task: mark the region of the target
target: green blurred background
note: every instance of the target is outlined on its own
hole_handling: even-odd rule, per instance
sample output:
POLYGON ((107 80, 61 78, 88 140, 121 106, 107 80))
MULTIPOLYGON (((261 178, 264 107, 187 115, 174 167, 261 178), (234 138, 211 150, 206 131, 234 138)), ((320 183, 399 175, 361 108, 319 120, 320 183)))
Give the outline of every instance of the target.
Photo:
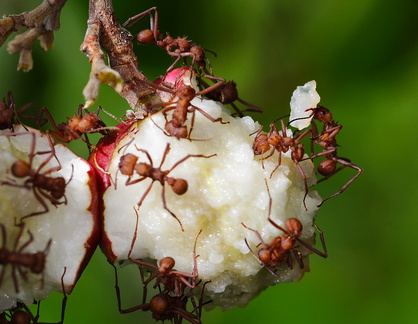
MULTIPOLYGON (((318 214, 317 223, 325 232, 330 258, 311 257, 311 271, 299 282, 270 287, 246 307, 223 312, 217 309, 203 314, 203 323, 252 323, 256 322, 311 323, 418 323, 418 260, 416 253, 418 234, 417 202, 418 198, 418 179, 415 123, 418 119, 418 6, 416 1, 336 0, 180 1, 116 1, 115 10, 121 21, 154 5, 160 8, 160 31, 168 31, 174 36, 188 35, 193 41, 217 53, 217 58, 209 54, 215 74, 236 81, 242 98, 262 107, 265 112, 257 117, 263 125, 288 112, 290 96, 296 87, 312 79, 316 80, 323 105, 331 109, 336 120, 345 126, 338 138, 341 156, 348 157, 364 169, 364 174, 343 194, 325 203, 318 214)), ((90 67, 84 54, 79 51, 85 32, 88 6, 85 1, 68 1, 62 13, 62 28, 57 32, 54 48, 45 54, 36 43, 34 50, 34 69, 27 74, 16 70, 18 55, 8 55, 5 47, 0 48, 0 97, 12 90, 18 106, 33 101, 50 109, 58 122, 72 115, 83 100, 81 92, 87 81, 90 67)), ((112 269, 98 250, 68 300, 66 323, 153 323, 149 313, 138 312, 121 316, 117 310, 112 269)), ((136 46, 140 67, 150 79, 162 74, 172 61, 163 50, 136 46)), ((97 104, 117 115, 122 115, 127 108, 126 102, 106 86, 102 86, 97 104)), ((345 170, 317 187, 324 197, 338 190, 355 173, 345 170)), ((42 1, 0 0, 0 14, 8 14, 29 10, 42 1)), ((58 294, 42 304, 42 321, 58 321, 60 298, 58 294)), ((129 290, 129 281, 122 286, 124 305, 128 307, 140 303, 139 288, 129 290)), ((85 146, 71 146, 86 156, 85 146)), ((149 23, 146 19, 138 28, 145 28, 149 23)), ((139 280, 134 271, 131 282, 139 280)))

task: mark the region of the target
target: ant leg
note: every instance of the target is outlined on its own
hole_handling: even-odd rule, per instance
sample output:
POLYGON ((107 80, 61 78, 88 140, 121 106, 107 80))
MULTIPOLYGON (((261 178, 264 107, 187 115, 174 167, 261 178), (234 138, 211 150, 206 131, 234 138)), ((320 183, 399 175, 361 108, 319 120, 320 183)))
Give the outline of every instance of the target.
POLYGON ((332 160, 343 165, 354 169, 358 171, 356 175, 351 178, 339 191, 324 199, 318 206, 319 208, 326 201, 340 194, 353 182, 359 177, 363 170, 363 169, 342 158, 334 157, 330 157, 332 160))
POLYGON ((167 207, 165 195, 165 187, 163 184, 162 193, 162 198, 164 209, 166 209, 178 222, 180 226, 182 231, 184 232, 184 230, 183 226, 181 222, 175 214, 167 207))
MULTIPOLYGON (((151 13, 154 9, 157 18, 158 16, 158 14, 157 7, 153 7, 145 11, 131 17, 126 21, 123 23, 122 27, 130 28, 136 24, 141 20, 148 14, 150 15, 151 22, 152 20, 152 15, 151 13)), ((152 24, 151 26, 151 30, 153 28, 152 24)), ((158 19, 156 18, 154 19, 158 21, 158 19)), ((158 25, 156 24, 155 24, 156 26, 158 25)))

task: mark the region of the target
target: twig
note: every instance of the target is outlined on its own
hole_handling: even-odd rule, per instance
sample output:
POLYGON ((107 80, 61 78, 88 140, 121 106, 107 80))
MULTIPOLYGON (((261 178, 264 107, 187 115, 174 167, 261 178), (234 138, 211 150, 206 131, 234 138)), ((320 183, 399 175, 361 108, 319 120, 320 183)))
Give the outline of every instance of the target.
POLYGON ((132 36, 126 29, 122 28, 114 14, 111 0, 90 0, 88 27, 84 41, 81 46, 81 50, 86 54, 92 64, 92 70, 89 81, 83 92, 86 98, 86 106, 91 105, 97 97, 99 84, 102 83, 108 83, 126 99, 131 107, 136 111, 142 110, 146 113, 146 106, 155 104, 161 102, 160 101, 153 88, 143 81, 147 79, 137 66, 138 64, 137 59, 133 51, 132 36), (102 49, 107 54, 109 62, 109 68, 104 63, 104 56, 102 49))

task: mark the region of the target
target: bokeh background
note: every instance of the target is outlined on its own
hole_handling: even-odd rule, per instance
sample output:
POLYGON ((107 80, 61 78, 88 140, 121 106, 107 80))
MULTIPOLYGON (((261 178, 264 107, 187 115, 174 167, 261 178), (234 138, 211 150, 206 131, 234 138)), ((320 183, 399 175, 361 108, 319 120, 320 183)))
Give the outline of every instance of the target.
MULTIPOLYGON (((337 138, 341 146, 338 152, 364 169, 364 174, 341 195, 325 203, 318 214, 317 223, 324 230, 329 253, 328 259, 312 256, 311 271, 299 282, 270 287, 246 307, 223 312, 217 309, 203 314, 203 323, 252 323, 256 322, 313 323, 416 323, 418 319, 418 259, 417 255, 418 223, 417 203, 418 199, 417 131, 418 113, 418 6, 414 0, 392 1, 364 0, 286 0, 136 1, 115 1, 115 12, 121 21, 154 5, 160 8, 160 31, 168 31, 174 36, 188 35, 193 41, 217 53, 217 58, 208 53, 216 75, 237 81, 241 98, 263 107, 264 113, 255 117, 266 125, 274 119, 288 113, 290 97, 295 87, 315 78, 323 105, 333 110, 335 119, 345 126, 337 138)), ((5 47, 0 48, 0 98, 12 89, 18 106, 32 101, 49 109, 57 121, 64 121, 74 113, 83 99, 81 92, 87 81, 90 67, 86 57, 78 50, 85 34, 88 1, 68 1, 62 12, 61 29, 57 32, 54 48, 45 54, 36 43, 33 53, 35 64, 31 73, 16 71, 18 56, 8 54, 5 47)), ((149 313, 138 312, 125 315, 118 314, 114 289, 113 270, 98 250, 68 300, 65 323, 153 323, 149 313)), ((161 49, 136 46, 140 67, 150 79, 162 74, 172 61, 161 49)), ((119 116, 128 108, 126 102, 106 86, 102 86, 97 104, 119 116)), ((348 169, 317 186, 324 197, 338 190, 355 173, 348 169)), ((29 10, 42 1, 24 0, 0 0, 0 14, 10 14, 29 10)), ((58 294, 42 304, 41 320, 55 322, 59 319, 61 298, 58 294)), ((123 296, 125 307, 140 303, 139 289, 129 289, 138 279, 136 271, 124 284, 123 296)), ((85 146, 71 146, 81 154, 87 155, 85 146)), ((147 28, 147 18, 137 28, 147 28)))

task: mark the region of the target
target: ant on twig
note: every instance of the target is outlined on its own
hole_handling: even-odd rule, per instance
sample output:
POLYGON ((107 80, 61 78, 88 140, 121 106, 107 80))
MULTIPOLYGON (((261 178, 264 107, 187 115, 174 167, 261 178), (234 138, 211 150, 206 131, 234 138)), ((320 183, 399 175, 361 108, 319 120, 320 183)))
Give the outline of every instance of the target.
POLYGON ((181 271, 174 270, 175 262, 174 258, 168 256, 162 258, 159 262, 158 266, 138 259, 134 259, 130 257, 136 240, 139 215, 136 209, 134 208, 136 215, 136 225, 134 235, 128 255, 128 259, 132 262, 138 265, 141 275, 142 282, 146 287, 154 278, 156 281, 153 288, 159 287, 162 283, 163 287, 163 290, 173 294, 178 297, 182 295, 186 287, 193 289, 196 287, 196 280, 198 276, 196 249, 197 240, 202 231, 200 230, 195 239, 193 251, 194 268, 191 274, 181 271), (156 271, 145 280, 143 266, 154 269, 156 271))
POLYGON ((139 208, 150 191, 155 181, 161 182, 162 190, 162 200, 165 211, 166 209, 178 222, 183 232, 184 231, 182 223, 174 213, 167 207, 165 195, 165 184, 167 183, 177 195, 183 195, 188 190, 188 182, 184 179, 169 177, 170 172, 186 160, 193 157, 211 158, 217 154, 207 156, 200 154, 194 155, 190 154, 181 159, 172 166, 169 170, 163 171, 161 168, 170 150, 170 145, 168 142, 164 152, 159 167, 153 167, 153 161, 149 153, 146 150, 138 148, 135 144, 137 151, 142 152, 146 155, 148 162, 137 162, 139 158, 136 155, 129 153, 122 155, 117 169, 123 174, 128 176, 125 185, 132 185, 142 181, 148 178, 152 180, 150 184, 142 196, 137 205, 139 208), (140 178, 132 180, 132 177, 136 171, 140 178))
MULTIPOLYGON (((44 250, 40 252, 30 253, 24 253, 22 252, 26 247, 32 243, 34 239, 32 233, 28 230, 27 232, 29 236, 28 240, 22 244, 22 245, 19 249, 18 246, 19 241, 23 234, 24 225, 20 225, 19 231, 14 243, 12 250, 8 250, 6 247, 6 243, 7 239, 5 225, 0 223, 0 228, 2 235, 2 245, 0 249, 0 263, 3 267, 0 273, 0 286, 3 281, 6 265, 11 263, 12 269, 11 273, 16 293, 19 293, 18 281, 16 272, 18 272, 23 279, 27 282, 27 272, 23 271, 21 267, 29 268, 30 271, 35 274, 43 274, 47 253, 52 243, 52 239, 49 240, 44 250)), ((43 275, 41 281, 43 287, 43 275)))
POLYGON ((155 42, 157 46, 166 50, 169 55, 177 58, 167 70, 167 72, 173 69, 174 67, 182 58, 191 57, 192 61, 190 67, 191 69, 196 64, 201 69, 206 71, 206 61, 210 68, 210 74, 213 74, 212 68, 203 48, 187 39, 187 36, 174 38, 167 33, 165 37, 158 31, 158 12, 157 7, 153 7, 128 19, 122 26, 129 28, 135 25, 147 15, 150 15, 150 29, 146 29, 139 32, 136 37, 139 44, 148 44, 152 42, 155 42), (154 16, 152 15, 152 11, 156 12, 154 16))
POLYGON ((303 161, 305 151, 303 145, 300 141, 310 132, 306 131, 295 138, 295 137, 288 135, 286 126, 285 125, 283 119, 280 120, 282 128, 280 133, 274 122, 270 124, 270 130, 268 134, 262 133, 261 134, 262 128, 256 132, 253 145, 253 150, 255 155, 260 155, 269 152, 268 155, 262 158, 263 161, 273 155, 276 150, 278 151, 279 155, 278 163, 271 173, 270 179, 281 164, 281 159, 282 153, 285 153, 291 150, 291 158, 298 169, 303 179, 305 187, 305 194, 303 200, 304 207, 307 211, 306 202, 306 198, 309 191, 309 187, 307 182, 307 178, 303 169, 299 162, 303 161))
POLYGON ((17 306, 0 314, 0 324, 54 324, 63 324, 67 299, 67 294, 66 294, 63 280, 66 272, 67 267, 64 267, 64 271, 61 277, 61 282, 63 294, 62 306, 61 311, 61 317, 60 322, 56 323, 51 323, 39 322, 40 312, 40 307, 41 301, 34 301, 35 304, 37 304, 37 313, 35 317, 32 312, 27 305, 23 303, 17 302, 17 306))
POLYGON ((71 180, 73 175, 74 167, 72 164, 72 173, 70 179, 66 182, 63 177, 52 177, 48 175, 61 169, 61 164, 55 154, 55 150, 50 136, 47 136, 51 150, 39 152, 35 152, 36 140, 36 136, 34 132, 27 133, 9 133, 0 135, 1 136, 13 136, 32 135, 32 140, 31 149, 29 155, 29 162, 22 160, 18 160, 13 163, 11 167, 11 173, 16 178, 28 178, 21 184, 9 181, 0 181, 0 185, 6 185, 21 188, 32 189, 35 197, 42 206, 44 210, 36 212, 33 212, 20 218, 20 225, 24 219, 34 216, 41 215, 47 213, 49 209, 45 200, 46 199, 56 207, 61 204, 67 204, 67 199, 65 195, 65 191, 66 187, 71 180), (39 165, 37 169, 33 169, 33 160, 36 155, 40 155, 43 154, 49 154, 47 158, 39 165), (52 167, 42 173, 41 171, 49 162, 54 156, 59 166, 52 167))
MULTIPOLYGON (((256 256, 261 262, 273 275, 278 276, 272 269, 277 268, 285 260, 289 269, 293 269, 292 257, 290 252, 293 251, 294 256, 300 267, 302 270, 304 268, 303 257, 302 253, 297 248, 296 243, 300 243, 307 249, 324 258, 328 256, 323 233, 315 223, 314 226, 319 232, 322 245, 324 252, 319 251, 309 244, 301 239, 300 236, 302 235, 303 227, 300 221, 295 218, 290 218, 285 222, 286 229, 280 226, 271 219, 272 198, 268 187, 267 185, 267 190, 269 197, 268 221, 276 228, 283 232, 283 234, 273 238, 270 243, 266 243, 259 232, 241 223, 245 228, 254 232, 257 236, 260 242, 257 246, 263 245, 256 256)), ((245 242, 250 251, 255 255, 255 254, 250 247, 246 237, 245 242)))
POLYGON ((311 139, 312 143, 316 143, 323 148, 323 152, 314 154, 308 158, 312 160, 321 156, 325 156, 325 158, 317 167, 318 172, 325 177, 323 180, 327 179, 345 167, 349 167, 358 171, 339 191, 331 195, 323 200, 318 207, 322 205, 326 201, 340 194, 355 180, 359 177, 363 170, 358 166, 354 164, 349 160, 338 156, 337 153, 337 149, 338 145, 335 138, 342 128, 342 125, 338 125, 333 119, 332 113, 325 107, 319 105, 315 108, 306 109, 312 112, 311 116, 305 118, 311 118, 318 120, 324 124, 322 132, 319 133, 315 124, 312 120, 311 125, 313 126, 302 134, 310 131, 312 134, 311 139), (341 164, 343 166, 337 169, 337 164, 341 164))
POLYGON ((80 105, 78 109, 78 114, 68 119, 67 123, 61 123, 57 125, 49 111, 44 106, 42 109, 42 114, 45 114, 48 120, 52 126, 54 130, 47 130, 47 133, 51 134, 60 141, 65 143, 69 143, 73 140, 80 139, 86 143, 90 149, 90 147, 96 148, 88 141, 87 134, 94 133, 99 133, 103 135, 108 134, 108 128, 96 112, 86 112, 83 116, 83 105, 80 105), (82 138, 83 133, 86 137, 86 139, 82 138))
MULTIPOLYGON (((220 102, 223 104, 230 104, 233 108, 239 117, 243 117, 245 112, 263 112, 263 110, 257 106, 250 103, 238 97, 238 92, 236 83, 233 81, 227 81, 227 82, 205 94, 205 96, 209 99, 220 102), (244 105, 248 107, 248 109, 240 110, 234 102, 237 101, 244 105)), ((199 81, 200 85, 204 86, 206 90, 210 85, 204 81, 200 79, 199 81)))

